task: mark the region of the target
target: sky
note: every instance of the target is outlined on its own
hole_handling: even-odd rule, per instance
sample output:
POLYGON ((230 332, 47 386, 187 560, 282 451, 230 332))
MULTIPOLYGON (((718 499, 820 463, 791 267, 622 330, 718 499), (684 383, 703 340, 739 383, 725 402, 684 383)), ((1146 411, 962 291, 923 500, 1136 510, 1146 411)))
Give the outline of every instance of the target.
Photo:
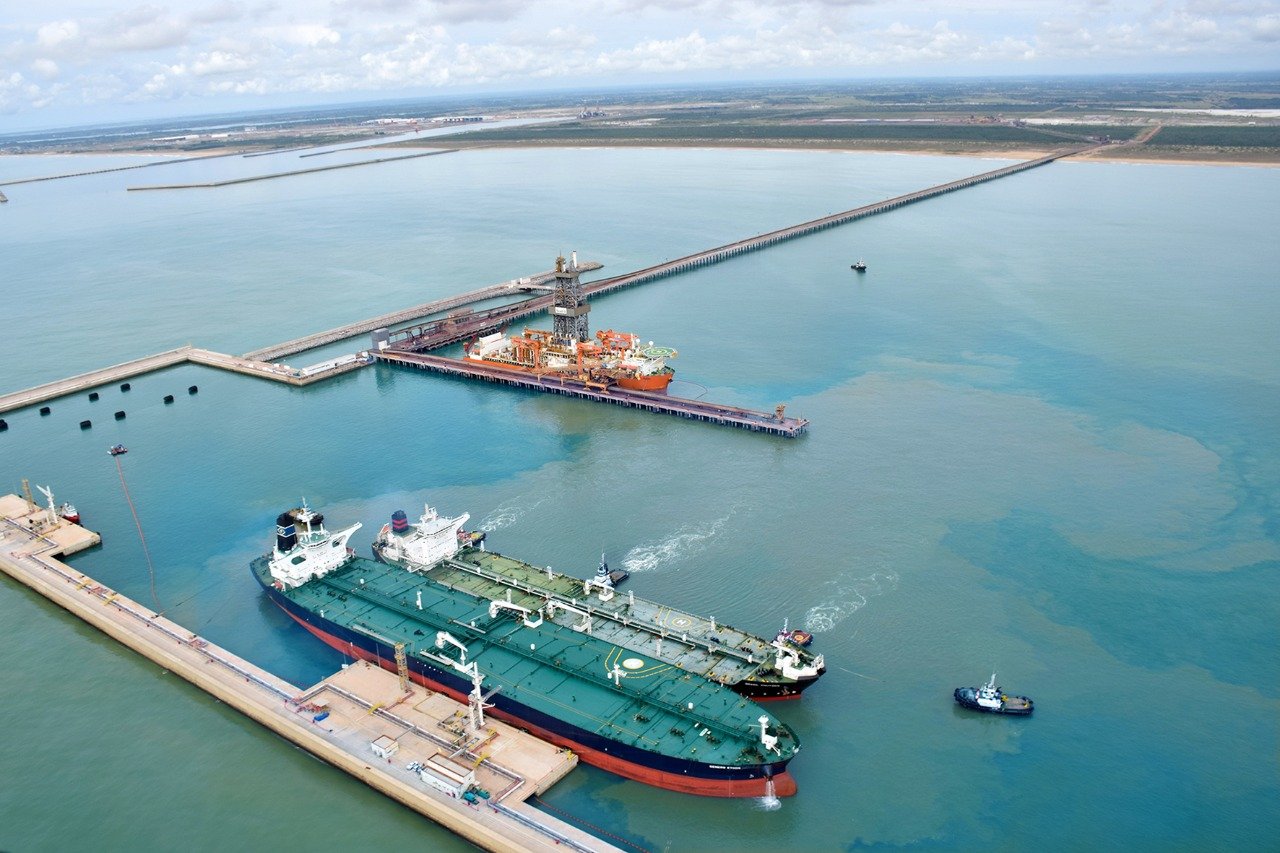
POLYGON ((0 131, 223 111, 476 92, 744 80, 1237 71, 1280 70, 1280 0, 577 0, 174 0, 141 4, 123 0, 0 0, 0 131))

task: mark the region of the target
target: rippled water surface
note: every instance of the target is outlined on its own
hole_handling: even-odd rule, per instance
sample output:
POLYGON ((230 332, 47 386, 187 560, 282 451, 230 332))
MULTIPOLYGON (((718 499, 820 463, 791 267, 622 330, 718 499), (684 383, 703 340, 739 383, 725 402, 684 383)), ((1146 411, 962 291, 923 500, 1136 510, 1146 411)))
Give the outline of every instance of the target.
MULTIPOLYGON (((811 433, 794 441, 377 366, 303 390, 188 366, 139 378, 91 403, 83 394, 6 415, 0 458, 7 491, 27 477, 75 503, 106 543, 73 565, 144 603, 151 597, 142 549, 106 446, 127 443, 124 467, 156 568, 160 601, 175 620, 300 685, 320 678, 343 661, 261 600, 246 563, 268 547, 274 515, 305 497, 334 523, 365 522, 354 542, 362 551, 390 512, 430 501, 447 513, 469 512, 499 551, 588 575, 601 550, 632 571, 635 592, 767 635, 787 620, 812 630, 831 670, 800 702, 771 705, 805 745, 791 766, 801 792, 779 803, 708 800, 661 791, 582 767, 545 799, 630 842, 655 850, 837 850, 861 847, 1264 850, 1280 845, 1279 708, 1280 402, 1278 170, 1062 162, 597 300, 592 327, 627 329, 679 350, 675 393, 807 416, 811 433), (978 718, 953 706, 951 689, 984 680, 995 667, 1002 683, 1037 700, 1034 719, 978 718)), ((824 152, 566 150, 474 151, 210 190, 126 192, 133 185, 297 168, 296 155, 168 166, 7 187, 0 234, 5 279, 0 391, 9 391, 184 344, 235 353, 542 269, 570 249, 617 272, 995 167, 1001 161, 824 152)), ((462 842, 295 749, 7 580, 0 584, 0 642, 7 664, 0 718, 0 849, 121 849, 346 849, 393 845, 465 850, 462 842)), ((0 158, 0 180, 140 162, 139 158, 0 158)), ((360 341, 289 359, 296 366, 365 345, 360 341)))

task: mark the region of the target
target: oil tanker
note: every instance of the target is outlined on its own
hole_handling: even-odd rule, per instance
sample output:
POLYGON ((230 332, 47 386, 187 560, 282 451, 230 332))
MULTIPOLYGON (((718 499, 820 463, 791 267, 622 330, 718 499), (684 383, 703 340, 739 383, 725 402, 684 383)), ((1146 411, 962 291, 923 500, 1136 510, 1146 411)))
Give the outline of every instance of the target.
POLYGON ((251 562, 252 573, 271 601, 312 634, 344 654, 396 670, 398 654, 412 680, 462 701, 489 702, 490 714, 576 752, 585 761, 630 779, 681 792, 720 797, 790 796, 797 790, 787 765, 801 747, 796 734, 752 702, 722 685, 656 657, 562 625, 547 615, 556 606, 527 607, 480 584, 448 585, 421 571, 358 557, 346 545, 360 524, 332 533, 305 507, 278 517, 273 550, 251 562), (489 696, 479 697, 482 682, 489 696))
POLYGON ((397 511, 376 537, 373 548, 374 557, 415 571, 427 572, 440 583, 483 590, 486 595, 501 597, 527 608, 549 610, 547 618, 573 630, 602 637, 619 646, 648 655, 723 685, 755 700, 796 699, 825 673, 824 656, 810 653, 785 626, 771 641, 731 626, 618 591, 615 585, 625 579, 625 572, 611 572, 603 556, 594 577, 583 579, 545 569, 484 549, 482 538, 461 529, 470 516, 444 518, 428 505, 418 523, 410 525, 403 511, 397 511))

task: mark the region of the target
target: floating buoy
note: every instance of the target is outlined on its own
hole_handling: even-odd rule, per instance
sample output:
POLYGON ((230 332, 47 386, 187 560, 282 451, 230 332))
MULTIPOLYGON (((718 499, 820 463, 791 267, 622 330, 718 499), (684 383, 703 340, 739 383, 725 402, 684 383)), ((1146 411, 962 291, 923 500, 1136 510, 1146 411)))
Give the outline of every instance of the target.
POLYGON ((126 414, 125 410, 115 411, 114 418, 117 420, 122 420, 126 418, 126 414))
POLYGON ((88 396, 89 401, 97 401, 99 398, 99 393, 95 391, 96 392, 91 392, 88 396))
POLYGON ((120 384, 120 390, 123 392, 128 392, 131 388, 131 384, 127 382, 120 384))
POLYGON ((198 387, 195 385, 189 386, 188 394, 193 395, 198 392, 198 387))
POLYGON ((50 414, 51 410, 50 406, 44 406, 39 409, 40 416, 46 416, 50 414))
POLYGON ((174 396, 170 394, 164 396, 163 401, 165 404, 172 404, 174 401, 174 396))
POLYGON ((82 420, 79 425, 82 430, 91 428, 91 420, 82 420))

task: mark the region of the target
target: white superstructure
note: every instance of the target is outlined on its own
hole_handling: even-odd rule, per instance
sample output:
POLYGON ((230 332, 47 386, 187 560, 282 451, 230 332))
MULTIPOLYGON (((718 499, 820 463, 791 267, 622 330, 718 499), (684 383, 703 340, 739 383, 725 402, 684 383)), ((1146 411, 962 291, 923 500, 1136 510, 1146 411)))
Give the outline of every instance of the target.
POLYGON ((459 532, 470 516, 466 513, 452 518, 440 516, 436 510, 428 505, 424 505, 424 512, 417 523, 404 533, 396 533, 390 524, 383 526, 377 538, 377 547, 388 562, 404 562, 410 571, 427 570, 444 560, 454 556, 460 548, 459 532))
POLYGON ((996 710, 1004 707, 999 687, 996 686, 996 675, 993 671, 990 681, 978 689, 975 694, 975 700, 980 707, 996 710))
POLYGON ((273 579, 285 589, 295 588, 315 578, 321 577, 345 564, 354 555, 347 547, 348 539, 362 526, 359 522, 337 533, 330 533, 323 527, 323 520, 309 509, 304 502, 302 508, 277 518, 277 540, 269 559, 269 570, 273 579))

